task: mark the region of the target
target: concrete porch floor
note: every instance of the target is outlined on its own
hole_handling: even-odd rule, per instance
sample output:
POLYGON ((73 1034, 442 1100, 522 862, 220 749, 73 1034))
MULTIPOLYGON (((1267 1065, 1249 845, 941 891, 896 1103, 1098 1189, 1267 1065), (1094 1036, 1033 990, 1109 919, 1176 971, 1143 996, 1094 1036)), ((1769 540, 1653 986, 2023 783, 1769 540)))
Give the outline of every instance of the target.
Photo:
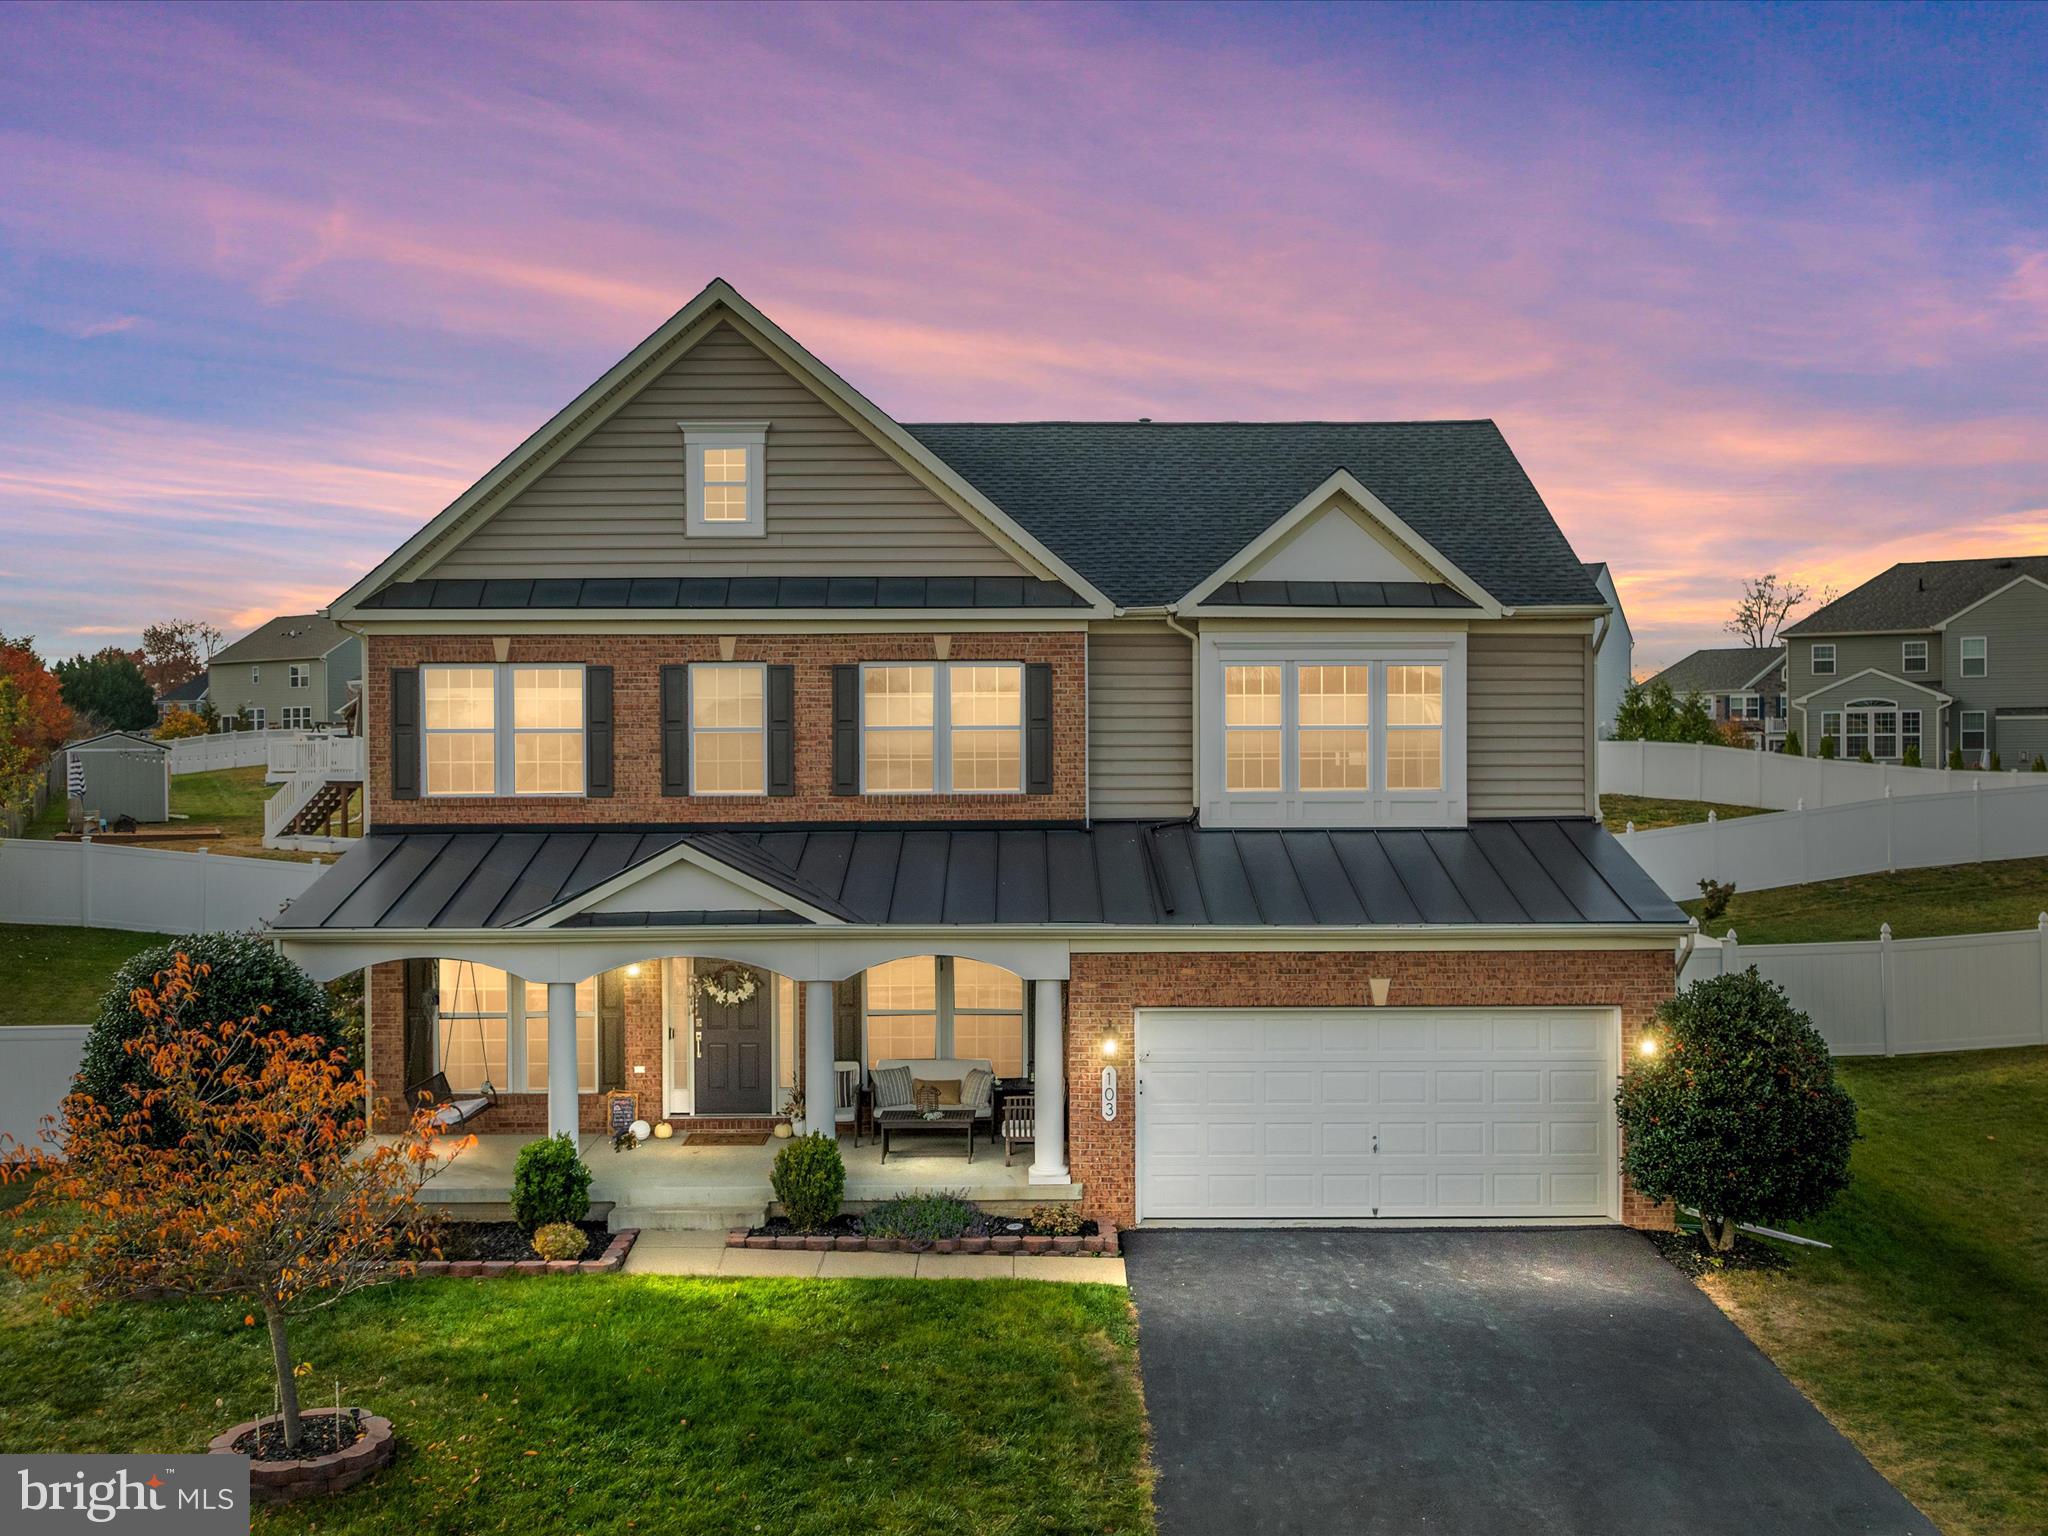
MULTIPOLYGON (((580 1151, 592 1174, 590 1195, 594 1205, 609 1205, 610 1227, 655 1230, 719 1229, 760 1223, 771 1200, 770 1171, 780 1142, 771 1137, 759 1146, 691 1145, 686 1136, 645 1142, 630 1152, 615 1152, 605 1134, 584 1135, 580 1151)), ((977 1142, 972 1164, 959 1137, 918 1137, 907 1150, 893 1148, 885 1165, 878 1143, 842 1135, 838 1141, 847 1172, 844 1205, 851 1211, 905 1193, 941 1190, 956 1193, 988 1209, 1021 1211, 1039 1203, 1079 1200, 1083 1191, 1079 1184, 1033 1185, 1028 1180, 1028 1155, 1005 1167, 1000 1146, 977 1142)), ((426 1188, 423 1199, 462 1208, 462 1214, 479 1217, 506 1214, 516 1154, 533 1136, 478 1134, 475 1145, 455 1155, 426 1188)))

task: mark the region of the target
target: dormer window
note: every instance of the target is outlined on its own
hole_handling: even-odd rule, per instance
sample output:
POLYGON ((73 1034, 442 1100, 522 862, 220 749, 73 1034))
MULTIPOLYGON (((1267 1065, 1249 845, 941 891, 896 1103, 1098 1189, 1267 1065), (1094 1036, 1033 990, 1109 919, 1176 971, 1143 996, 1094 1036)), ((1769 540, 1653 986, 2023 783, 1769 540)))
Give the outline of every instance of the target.
POLYGON ((686 530, 691 537, 757 537, 765 534, 765 442, 767 423, 683 423, 678 424, 683 433, 686 464, 686 530))

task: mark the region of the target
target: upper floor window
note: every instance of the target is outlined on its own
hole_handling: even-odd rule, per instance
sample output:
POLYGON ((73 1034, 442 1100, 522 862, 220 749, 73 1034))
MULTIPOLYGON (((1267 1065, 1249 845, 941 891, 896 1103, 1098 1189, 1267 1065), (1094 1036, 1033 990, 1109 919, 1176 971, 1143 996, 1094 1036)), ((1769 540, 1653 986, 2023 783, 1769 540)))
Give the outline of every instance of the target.
POLYGON ((690 679, 692 793, 708 795, 760 795, 766 791, 765 666, 748 663, 692 665, 690 679))
POLYGON ((1833 675, 1836 671, 1836 646, 1832 643, 1815 643, 1812 647, 1812 669, 1815 676, 1833 675))
POLYGON ((766 423, 683 423, 678 423, 684 435, 686 463, 686 530, 692 536, 756 537, 765 533, 765 449, 766 423))
POLYGON ((1985 678, 1988 674, 1988 642, 1985 636, 1963 636, 1960 642, 1960 673, 1963 678, 1985 678))
POLYGON ((584 790, 584 680, 581 666, 512 665, 438 666, 422 667, 422 731, 425 793, 431 796, 496 795, 580 795, 584 790))
POLYGON ((1022 664, 1021 663, 869 663, 861 669, 861 731, 862 787, 866 793, 1021 793, 1023 789, 1024 730, 1022 664))
POLYGON ((261 667, 252 665, 250 669, 250 682, 253 684, 260 683, 261 677, 261 667))
POLYGON ((1924 639, 1902 641, 1902 671, 1907 674, 1924 673, 1928 670, 1929 660, 1929 643, 1924 639))
POLYGON ((308 665, 300 663, 290 663, 288 667, 288 688, 299 689, 309 686, 310 676, 310 669, 308 665))
POLYGON ((1417 646, 1412 654, 1342 642, 1285 655, 1277 642, 1219 640, 1204 655, 1212 721, 1204 746, 1205 814, 1234 824, 1444 824, 1462 820, 1461 779, 1452 740, 1463 710, 1455 707, 1462 654, 1451 645, 1417 646))

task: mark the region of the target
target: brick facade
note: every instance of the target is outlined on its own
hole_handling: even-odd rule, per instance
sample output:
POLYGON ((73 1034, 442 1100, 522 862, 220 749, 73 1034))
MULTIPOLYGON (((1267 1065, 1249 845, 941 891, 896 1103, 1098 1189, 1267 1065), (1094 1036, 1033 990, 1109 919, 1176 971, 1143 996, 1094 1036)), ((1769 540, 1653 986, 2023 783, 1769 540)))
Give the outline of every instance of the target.
POLYGON ((473 797, 395 801, 390 796, 389 694, 391 669, 435 663, 491 664, 496 656, 490 636, 370 636, 366 644, 369 824, 380 831, 406 826, 796 822, 1081 821, 1086 813, 1086 638, 1078 631, 953 634, 950 660, 1045 662, 1052 666, 1054 787, 1051 794, 832 795, 832 666, 862 662, 935 660, 935 636, 925 633, 738 635, 732 660, 793 666, 795 689, 795 793, 787 796, 664 797, 660 791, 659 669, 664 665, 723 660, 716 635, 579 635, 510 637, 509 662, 605 664, 614 668, 614 794, 609 797, 473 797))
MULTIPOLYGON (((1673 988, 1673 955, 1667 950, 1565 951, 1479 951, 1421 950, 1378 953, 1075 953, 1067 995, 1069 1165, 1074 1181, 1082 1183, 1087 1214, 1126 1226, 1135 1222, 1135 1116, 1126 1110, 1107 1123, 1096 1110, 1103 1030, 1114 1030, 1120 1042, 1117 1062, 1134 1061, 1133 1013, 1143 1007, 1362 1007, 1369 1004, 1369 977, 1391 978, 1388 1006, 1613 1007, 1620 1009, 1623 1059, 1673 988)), ((1622 1221, 1631 1226, 1667 1229, 1674 1223, 1670 1206, 1654 1206, 1623 1184, 1622 1221)))

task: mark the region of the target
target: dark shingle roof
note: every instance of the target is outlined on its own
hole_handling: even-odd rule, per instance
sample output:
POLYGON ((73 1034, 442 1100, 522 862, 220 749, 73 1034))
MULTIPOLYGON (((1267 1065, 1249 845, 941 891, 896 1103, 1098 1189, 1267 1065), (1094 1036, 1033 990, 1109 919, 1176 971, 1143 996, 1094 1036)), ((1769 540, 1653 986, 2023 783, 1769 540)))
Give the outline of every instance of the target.
MULTIPOLYGON (((559 906, 681 842, 841 921, 865 925, 1103 925, 1153 927, 1684 924, 1684 916, 1608 833, 1589 819, 1487 821, 1435 830, 1236 831, 1134 822, 1099 822, 1086 829, 826 827, 744 832, 617 832, 588 830, 371 833, 287 908, 277 929, 508 928, 559 906)), ((581 919, 588 926, 635 926, 727 920, 723 917, 624 913, 581 919)))
POLYGON ((1929 629, 2023 575, 2048 582, 2048 555, 1899 563, 1783 630, 1789 636, 1929 629))
POLYGON ((176 703, 189 704, 198 702, 208 691, 209 680, 206 671, 202 670, 192 677, 158 694, 159 703, 176 703))
POLYGON ((1031 608, 1085 606, 1083 599, 1061 583, 1018 577, 845 576, 657 578, 426 579, 393 583, 362 601, 365 608, 404 609, 610 609, 687 610, 1031 608))
POLYGON ((337 623, 319 614, 277 616, 226 647, 211 658, 209 665, 320 658, 350 637, 337 623))
POLYGON ((1668 683, 1678 694, 1690 691, 1711 692, 1746 688, 1774 662, 1782 663, 1786 652, 1783 647, 1761 648, 1734 647, 1697 650, 1648 680, 1668 683))
POLYGON ((1176 602, 1340 468, 1349 472, 1456 565, 1505 605, 1599 604, 1603 601, 1498 428, 1490 421, 1328 423, 1182 423, 1070 422, 909 425, 907 429, 976 488, 1119 604, 1135 606, 1176 602))

